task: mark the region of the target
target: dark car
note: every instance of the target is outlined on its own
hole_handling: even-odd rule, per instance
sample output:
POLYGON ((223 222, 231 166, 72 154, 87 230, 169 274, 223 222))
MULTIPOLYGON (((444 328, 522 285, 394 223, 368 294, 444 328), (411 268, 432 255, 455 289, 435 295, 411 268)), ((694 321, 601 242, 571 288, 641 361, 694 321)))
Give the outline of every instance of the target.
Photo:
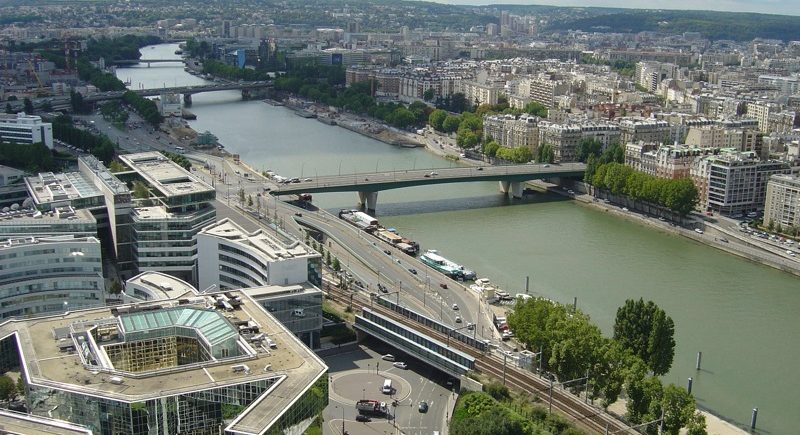
POLYGON ((297 211, 294 215, 298 217, 302 217, 303 216, 302 213, 298 212, 297 211))
POLYGON ((445 283, 440 283, 440 287, 443 289, 447 289, 448 287, 449 286, 445 283))
POLYGON ((418 273, 416 269, 412 268, 409 268, 408 271, 413 274, 416 275, 418 273))
POLYGON ((427 413, 428 411, 428 406, 427 402, 423 402, 425 401, 421 402, 420 401, 418 409, 420 413, 427 413))
POLYGON ((386 249, 385 251, 384 249, 384 253, 388 255, 391 255, 392 254, 390 250, 386 249))
POLYGON ((356 421, 361 422, 370 422, 371 420, 368 416, 360 414, 359 413, 356 417, 356 421))

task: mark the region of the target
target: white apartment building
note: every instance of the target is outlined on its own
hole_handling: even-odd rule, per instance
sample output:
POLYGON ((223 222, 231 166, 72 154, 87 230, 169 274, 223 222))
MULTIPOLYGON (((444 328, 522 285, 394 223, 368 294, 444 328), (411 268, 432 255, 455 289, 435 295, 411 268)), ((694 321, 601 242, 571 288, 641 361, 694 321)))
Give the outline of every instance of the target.
POLYGON ((620 143, 627 143, 643 141, 644 142, 667 143, 669 142, 671 131, 669 122, 652 119, 624 119, 619 123, 620 135, 620 143))
POLYGON ((198 253, 197 246, 197 235, 202 228, 215 221, 216 211, 211 203, 215 197, 215 189, 158 152, 146 152, 119 156, 120 160, 134 171, 139 179, 149 187, 149 198, 134 198, 131 213, 133 255, 137 273, 144 271, 158 271, 167 273, 192 283, 197 282, 196 262, 198 253))
POLYGON ((52 150, 54 148, 52 124, 43 122, 40 116, 26 114, 22 112, 15 115, 11 114, 0 114, 0 142, 20 143, 25 144, 42 143, 52 150))
POLYGON ((539 139, 538 117, 531 115, 522 115, 518 118, 510 115, 488 115, 484 116, 484 141, 491 139, 496 141, 501 146, 512 148, 523 146, 528 148, 532 151, 538 147, 539 139))
POLYGON ((686 178, 690 176, 691 169, 695 160, 703 156, 718 154, 720 148, 708 148, 690 147, 682 145, 676 146, 638 143, 626 145, 626 156, 625 163, 637 171, 661 178, 673 179, 686 178))
POLYGON ((764 223, 769 223, 771 220, 775 225, 779 224, 785 228, 790 225, 800 229, 800 176, 794 175, 782 174, 771 176, 768 183, 764 211, 764 223))
POLYGON ((518 87, 517 93, 522 97, 530 98, 530 100, 540 103, 548 108, 552 108, 556 107, 556 97, 569 94, 571 90, 571 83, 565 80, 560 80, 549 77, 540 77, 521 81, 518 87))
POLYGON ((638 84, 643 87, 649 92, 655 92, 662 80, 676 78, 677 74, 677 65, 669 63, 653 62, 640 62, 636 63, 635 78, 638 84))
POLYGON ((198 288, 202 290, 212 286, 217 286, 222 290, 274 285, 283 286, 308 282, 317 285, 321 284, 321 255, 285 233, 260 230, 249 234, 241 227, 227 218, 203 228, 197 236, 198 266, 198 288))
POLYGON ((466 80, 461 81, 461 91, 465 96, 466 101, 474 105, 488 104, 492 105, 497 104, 502 88, 498 85, 486 83, 480 83, 476 81, 466 80))
POLYGON ((776 104, 765 102, 764 103, 758 102, 752 102, 747 104, 747 114, 757 120, 759 130, 764 133, 769 133, 769 122, 771 114, 779 112, 781 107, 776 104))
POLYGON ((763 209, 765 201, 768 181, 772 175, 790 173, 790 169, 787 163, 778 161, 761 161, 754 152, 742 152, 734 150, 721 150, 720 154, 701 158, 696 160, 690 172, 692 178, 700 193, 700 208, 707 210, 713 210, 725 215, 735 215, 763 209))
POLYGON ((95 236, 97 223, 87 210, 76 211, 69 207, 63 207, 50 212, 42 212, 30 209, 4 212, 0 224, 0 318, 30 316, 96 306, 104 303, 105 282, 103 277, 100 241, 95 236))

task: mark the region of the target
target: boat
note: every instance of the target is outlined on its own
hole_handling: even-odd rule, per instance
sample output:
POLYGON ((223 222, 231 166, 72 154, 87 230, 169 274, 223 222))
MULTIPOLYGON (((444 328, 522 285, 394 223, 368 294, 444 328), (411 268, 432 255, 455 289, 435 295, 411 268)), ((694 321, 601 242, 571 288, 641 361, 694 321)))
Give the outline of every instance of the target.
POLYGON ((357 210, 350 210, 344 209, 339 212, 340 218, 375 237, 379 240, 400 250, 408 255, 415 256, 419 251, 419 244, 401 236, 393 229, 387 229, 379 225, 378 220, 366 213, 361 212, 357 210))
POLYGON ((447 259, 439 255, 438 251, 434 250, 428 250, 419 258, 423 263, 448 276, 455 279, 466 280, 473 280, 477 277, 474 271, 466 269, 462 266, 447 259))

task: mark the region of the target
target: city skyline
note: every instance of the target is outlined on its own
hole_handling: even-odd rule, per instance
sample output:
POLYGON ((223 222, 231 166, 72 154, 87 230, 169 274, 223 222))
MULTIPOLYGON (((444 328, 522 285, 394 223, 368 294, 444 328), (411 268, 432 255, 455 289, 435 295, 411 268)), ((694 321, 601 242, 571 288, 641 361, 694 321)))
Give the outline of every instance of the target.
POLYGON ((437 3, 456 5, 483 6, 490 5, 512 5, 516 6, 531 5, 547 5, 565 7, 586 7, 636 9, 642 9, 655 10, 660 9, 679 10, 710 10, 724 12, 744 12, 796 16, 800 15, 800 11, 793 2, 781 0, 712 0, 700 3, 689 0, 679 0, 671 2, 667 7, 655 8, 653 3, 642 0, 603 0, 599 1, 589 0, 539 0, 534 2, 527 0, 506 0, 497 3, 480 0, 432 0, 437 3))

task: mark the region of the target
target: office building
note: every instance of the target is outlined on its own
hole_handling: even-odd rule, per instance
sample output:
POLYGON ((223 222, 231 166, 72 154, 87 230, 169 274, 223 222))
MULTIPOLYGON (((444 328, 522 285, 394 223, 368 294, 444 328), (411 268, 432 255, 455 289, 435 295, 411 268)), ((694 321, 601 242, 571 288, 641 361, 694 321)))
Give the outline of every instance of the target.
POLYGON ((275 286, 266 286, 246 288, 240 290, 262 306, 273 316, 300 339, 308 347, 315 349, 320 346, 320 336, 323 320, 322 312, 323 292, 317 287, 307 282, 299 284, 275 286))
POLYGON ((0 223, 0 320, 13 316, 26 317, 99 305, 103 304, 105 287, 103 276, 100 241, 95 237, 96 223, 92 215, 86 210, 75 210, 67 206, 45 213, 30 209, 2 212, 0 223))
POLYGON ((301 242, 282 232, 274 232, 262 229, 251 233, 245 231, 238 225, 227 218, 202 228, 197 237, 199 281, 198 288, 202 290, 217 284, 220 289, 234 289, 273 285, 288 285, 302 283, 307 281, 315 285, 321 285, 321 255, 301 242))
POLYGON ((149 271, 161 271, 175 276, 191 283, 197 283, 196 263, 197 259, 197 235, 201 229, 215 221, 216 211, 211 203, 215 197, 215 189, 158 152, 146 152, 119 156, 120 160, 135 172, 139 182, 145 183, 148 188, 148 198, 133 198, 134 205, 131 212, 133 259, 136 265, 136 272, 149 271))
POLYGON ((792 226, 797 229, 800 229, 800 177, 784 174, 771 176, 768 183, 764 211, 764 217, 763 222, 767 224, 772 221, 776 225, 781 225, 783 229, 792 226))
POLYGON ((54 148, 52 124, 43 122, 40 116, 32 115, 28 115, 23 112, 16 114, 0 114, 0 142, 27 144, 41 143, 51 149, 54 148))
POLYGON ((105 308, 84 309, 61 316, 42 317, 34 321, 10 320, 0 325, 0 349, 5 366, 25 377, 25 397, 31 415, 57 419, 86 427, 95 434, 230 434, 302 433, 328 403, 328 378, 326 365, 246 293, 235 291, 202 295, 189 290, 178 298, 105 308))

